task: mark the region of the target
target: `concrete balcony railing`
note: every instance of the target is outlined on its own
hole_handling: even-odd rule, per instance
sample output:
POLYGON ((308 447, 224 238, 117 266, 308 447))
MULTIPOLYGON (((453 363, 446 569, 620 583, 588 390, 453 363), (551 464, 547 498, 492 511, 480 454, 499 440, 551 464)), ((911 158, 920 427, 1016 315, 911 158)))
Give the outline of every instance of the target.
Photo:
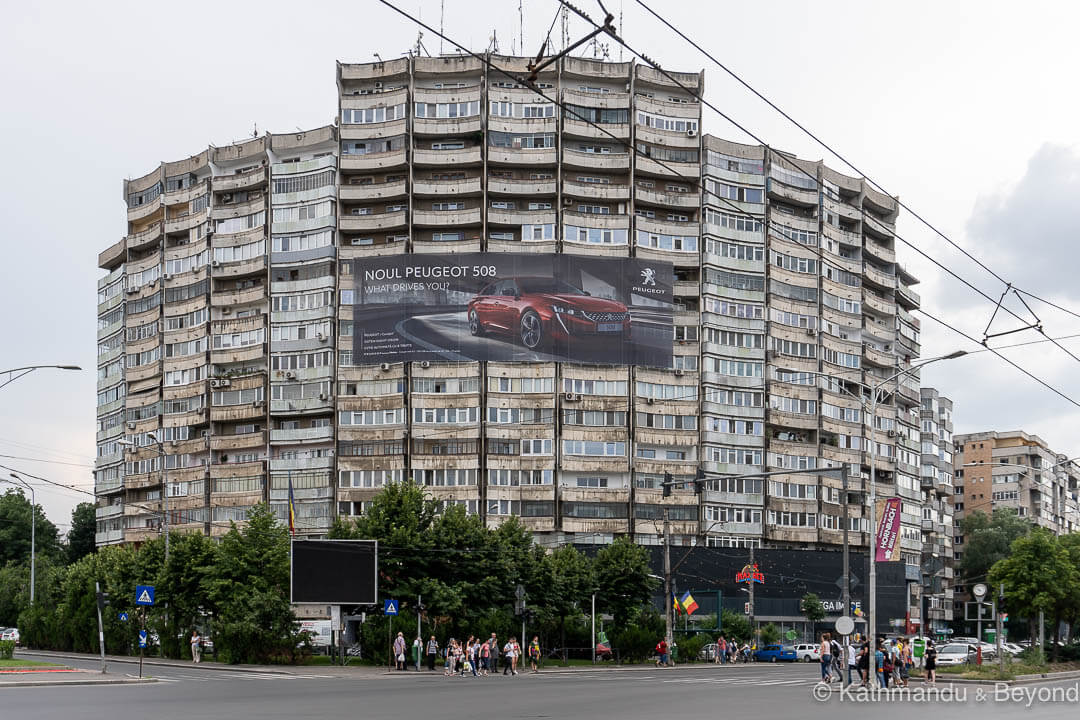
POLYGON ((890 316, 896 314, 896 305, 891 301, 868 292, 863 292, 863 305, 877 312, 890 316))
POLYGON ((572 211, 564 211, 563 216, 563 224, 580 227, 610 229, 628 229, 629 221, 629 215, 605 215, 572 211))
POLYGON ((476 146, 455 150, 438 150, 418 149, 413 152, 413 162, 417 165, 442 166, 458 166, 481 163, 482 159, 481 146, 476 146))
POLYGON ((537 196, 548 195, 554 195, 556 191, 555 179, 549 180, 507 179, 494 177, 488 177, 488 193, 537 196))
POLYGON ((170 192, 163 193, 162 197, 164 205, 169 206, 188 203, 198 197, 208 192, 208 184, 205 180, 201 182, 191 186, 170 192))
POLYGON ((875 216, 869 213, 863 213, 863 219, 864 227, 868 230, 876 234, 885 238, 889 238, 894 237, 894 229, 875 216))
POLYGON ((897 280, 896 276, 881 271, 869 264, 865 264, 863 271, 865 278, 869 281, 881 287, 892 289, 896 288, 897 284, 897 280))
POLYGON ((567 136, 572 136, 607 140, 611 140, 612 136, 622 140, 627 140, 630 136, 630 123, 606 123, 596 126, 583 120, 568 116, 563 120, 562 129, 567 136))
POLYGON ((402 227, 406 225, 406 210, 365 215, 341 214, 339 221, 340 230, 347 232, 368 232, 402 227))
POLYGON ((631 94, 624 92, 617 92, 595 93, 566 88, 563 92, 563 102, 584 107, 611 109, 629 109, 631 102, 631 94))
POLYGON ((261 196, 242 202, 232 202, 215 204, 211 209, 211 219, 216 220, 248 216, 257 212, 265 211, 267 202, 265 196, 261 196))
POLYGON ((215 176, 212 180, 213 188, 215 192, 222 191, 234 191, 253 187, 265 183, 267 179, 267 171, 265 167, 259 167, 239 173, 228 175, 215 176))
POLYGON ((447 180, 414 179, 413 186, 413 195, 431 195, 440 197, 477 194, 481 193, 481 177, 472 177, 470 178, 447 180))
POLYGON ((563 182, 563 191, 564 195, 593 200, 625 201, 629 199, 630 193, 630 186, 625 184, 607 184, 567 181, 563 182))
POLYGON ((267 347, 266 343, 259 343, 245 347, 211 350, 211 363, 219 365, 240 362, 248 362, 264 358, 267 354, 267 347))
POLYGON ((482 208, 468 208, 461 210, 436 211, 430 210, 414 210, 413 224, 419 226, 430 226, 449 227, 481 223, 482 208))
POLYGON ((104 269, 112 269, 117 267, 123 263, 126 257, 126 250, 127 248, 125 238, 121 239, 100 253, 98 257, 98 267, 104 269))
POLYGON ((333 427, 328 426, 326 427, 320 427, 289 429, 272 429, 270 432, 270 439, 271 443, 297 443, 327 441, 331 441, 334 436, 334 431, 333 427))
POLYGON ((868 344, 864 344, 862 353, 864 361, 882 367, 889 368, 893 367, 896 361, 895 356, 890 353, 880 351, 868 344))
POLYGON ((372 171, 382 169, 400 167, 407 164, 407 154, 405 148, 379 153, 357 154, 346 153, 342 155, 339 161, 341 170, 372 171))
POLYGON ((260 300, 265 300, 267 295, 267 288, 261 285, 240 290, 224 291, 214 291, 211 296, 211 306, 218 307, 239 305, 260 300))
POLYGON ((164 233, 169 234, 188 231, 207 221, 209 217, 209 208, 199 212, 186 214, 178 217, 171 217, 166 219, 164 223, 164 233))
POLYGON ((488 208, 488 222, 492 224, 513 225, 536 224, 552 224, 556 222, 555 210, 507 210, 495 208, 488 208))
POLYGON ((698 177, 700 169, 700 163, 678 162, 667 160, 657 160, 647 157, 639 156, 636 161, 636 170, 641 173, 675 178, 694 180, 698 177))
POLYGON ((265 417, 266 413, 266 407, 264 401, 258 401, 241 405, 227 406, 216 406, 210 408, 210 419, 214 422, 228 422, 261 418, 265 417))
POLYGON ((769 194, 777 197, 781 199, 793 202, 806 206, 814 206, 818 205, 819 191, 802 188, 786 184, 773 178, 769 177, 766 181, 766 186, 769 194))
POLYGON ((129 235, 125 238, 126 242, 126 247, 130 250, 140 250, 154 244, 158 243, 161 239, 163 228, 163 224, 159 221, 140 231, 129 235))
POLYGON ((906 302, 909 307, 916 310, 921 304, 921 299, 920 295, 907 286, 900 282, 896 287, 896 294, 898 300, 906 302))
POLYGON ((895 262, 896 258, 895 251, 881 243, 875 241, 867 237, 863 244, 864 252, 882 261, 889 263, 895 262))
POLYGON ((403 197, 407 194, 406 183, 404 179, 393 182, 373 183, 364 185, 356 184, 344 184, 339 187, 338 194, 340 200, 345 202, 354 201, 371 201, 403 197))
POLYGON ((477 115, 472 117, 460 118, 413 118, 413 133, 418 134, 457 136, 479 133, 481 129, 481 117, 477 115))
POLYGON ((160 195, 154 199, 141 205, 127 209, 127 218, 129 222, 137 222, 151 216, 160 211, 163 206, 160 195))
POLYGON ((247 433, 230 435, 212 435, 210 438, 210 449, 214 451, 232 451, 253 448, 260 448, 265 446, 267 442, 267 435, 265 431, 247 433))
MULTIPOLYGON (((565 148, 563 152, 563 162, 568 166, 587 169, 618 170, 628 170, 630 165, 630 153, 595 153, 565 148)), ((696 165, 694 166, 696 178, 696 165)))
POLYGON ((376 139, 392 137, 404 135, 407 131, 407 121, 404 117, 399 119, 377 123, 353 124, 346 123, 340 126, 340 137, 341 141, 376 139))
POLYGON ((697 208, 699 200, 699 195, 697 191, 689 192, 664 192, 638 186, 635 189, 635 200, 642 202, 679 208, 697 208))
POLYGON ((698 131, 676 131, 662 130, 637 124, 635 130, 636 140, 661 146, 688 148, 697 148, 699 144, 698 131))
POLYGON ((264 274, 266 270, 266 265, 267 261, 264 255, 249 259, 236 262, 222 263, 214 267, 213 272, 214 277, 238 277, 255 274, 264 274))
POLYGON ((519 148, 489 147, 488 152, 488 159, 489 163, 516 164, 533 166, 540 165, 554 165, 557 161, 557 152, 555 148, 519 148))

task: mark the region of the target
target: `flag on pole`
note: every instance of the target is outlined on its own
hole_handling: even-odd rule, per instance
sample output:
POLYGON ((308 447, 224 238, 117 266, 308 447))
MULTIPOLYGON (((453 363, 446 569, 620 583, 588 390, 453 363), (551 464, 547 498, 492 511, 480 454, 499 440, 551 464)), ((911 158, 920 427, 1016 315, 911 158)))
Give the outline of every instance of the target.
POLYGON ((295 506, 293 488, 291 480, 291 470, 288 475, 288 512, 289 530, 291 535, 295 535, 295 506))
POLYGON ((677 596, 673 592, 672 597, 674 610, 677 616, 682 613, 683 609, 677 596))
POLYGON ((682 606, 688 616, 690 615, 700 607, 689 592, 686 592, 682 598, 681 601, 682 606))

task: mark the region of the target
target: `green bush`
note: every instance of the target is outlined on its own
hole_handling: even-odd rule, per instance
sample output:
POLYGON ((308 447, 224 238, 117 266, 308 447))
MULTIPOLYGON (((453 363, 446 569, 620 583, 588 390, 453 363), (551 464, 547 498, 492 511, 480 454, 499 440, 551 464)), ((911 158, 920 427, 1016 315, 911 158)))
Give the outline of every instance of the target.
POLYGON ((13 657, 15 646, 15 642, 12 640, 8 640, 4 641, 0 641, 0 660, 11 660, 13 657))
POLYGON ((684 663, 697 661, 699 653, 704 646, 714 639, 708 634, 701 633, 691 636, 687 636, 681 639, 677 639, 678 647, 679 662, 684 663))

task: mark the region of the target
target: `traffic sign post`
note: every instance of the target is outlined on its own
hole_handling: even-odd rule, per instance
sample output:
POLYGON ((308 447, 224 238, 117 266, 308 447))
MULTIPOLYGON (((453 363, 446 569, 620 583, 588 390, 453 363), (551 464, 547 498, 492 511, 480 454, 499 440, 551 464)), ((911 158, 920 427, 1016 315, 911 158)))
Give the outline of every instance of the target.
POLYGON ((391 616, 398 616, 398 603, 395 599, 384 599, 384 615, 391 616))
POLYGON ((155 587, 147 585, 136 585, 136 599, 135 604, 138 606, 154 606, 155 602, 155 587))
POLYGON ((982 666, 982 628, 983 606, 982 602, 987 593, 987 586, 982 583, 977 583, 972 590, 976 599, 979 604, 978 608, 977 635, 978 643, 976 646, 976 664, 982 666))
POLYGON ((118 615, 118 620, 122 622, 126 622, 129 620, 129 616, 127 612, 120 612, 118 615))

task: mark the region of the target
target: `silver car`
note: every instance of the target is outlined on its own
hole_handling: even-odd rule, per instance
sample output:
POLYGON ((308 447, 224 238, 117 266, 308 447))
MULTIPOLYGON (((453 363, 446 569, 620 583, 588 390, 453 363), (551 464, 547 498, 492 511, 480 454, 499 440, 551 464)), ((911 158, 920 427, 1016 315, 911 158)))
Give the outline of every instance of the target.
POLYGON ((975 662, 976 652, 974 646, 966 643, 951 643, 943 646, 937 650, 937 665, 942 667, 947 666, 966 664, 972 664, 975 662))

